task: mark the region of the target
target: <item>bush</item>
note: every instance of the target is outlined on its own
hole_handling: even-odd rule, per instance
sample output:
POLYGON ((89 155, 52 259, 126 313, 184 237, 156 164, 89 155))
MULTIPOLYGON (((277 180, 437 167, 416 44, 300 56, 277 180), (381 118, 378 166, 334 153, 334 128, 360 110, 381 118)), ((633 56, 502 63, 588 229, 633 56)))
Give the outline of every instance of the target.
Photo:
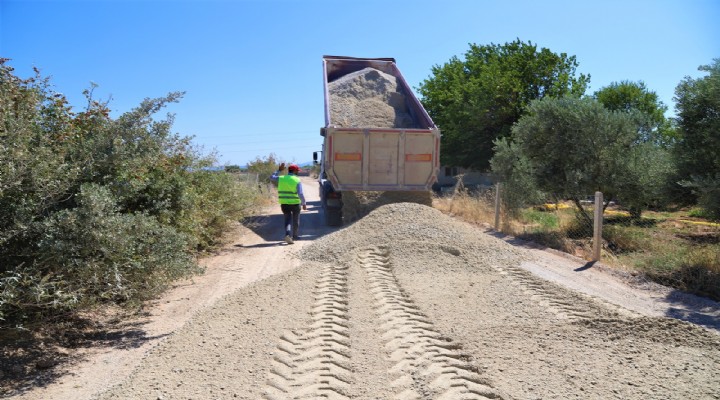
POLYGON ((183 195, 182 208, 177 214, 174 223, 178 230, 191 236, 194 240, 193 245, 197 250, 208 249, 218 244, 219 238, 223 232, 227 230, 233 221, 238 221, 247 216, 249 211, 253 210, 255 205, 261 202, 260 195, 256 186, 247 182, 240 181, 235 175, 221 171, 200 170, 190 175, 183 195))
POLYGON ((650 258, 644 262, 642 266, 650 278, 663 284, 720 301, 720 252, 717 246, 700 246, 696 247, 679 247, 667 248, 658 251, 650 258))
POLYGON ((9 272, 3 279, 2 308, 6 314, 42 317, 104 301, 122 302, 143 300, 153 297, 166 288, 170 282, 200 271, 188 249, 189 238, 171 227, 162 225, 153 217, 142 214, 118 214, 111 192, 106 188, 90 184, 83 185, 77 199, 78 207, 60 211, 38 225, 42 233, 37 244, 37 256, 32 267, 9 272))
POLYGON ((698 205, 702 210, 704 217, 712 220, 719 221, 720 219, 720 175, 713 177, 697 177, 690 183, 686 185, 691 187, 698 197, 698 205))
POLYGON ((113 120, 107 106, 92 99, 92 90, 84 91, 89 103, 85 111, 74 113, 63 96, 50 90, 49 82, 38 75, 29 79, 16 78, 5 60, 0 60, 0 224, 0 319, 4 325, 29 323, 61 312, 74 311, 98 302, 133 303, 154 297, 173 281, 201 271, 195 261, 195 253, 217 244, 217 239, 230 223, 242 218, 257 198, 257 190, 238 182, 234 175, 223 171, 208 171, 214 160, 191 147, 190 138, 171 133, 173 115, 157 121, 152 117, 167 104, 179 100, 183 93, 173 93, 161 98, 144 100, 138 107, 113 120))

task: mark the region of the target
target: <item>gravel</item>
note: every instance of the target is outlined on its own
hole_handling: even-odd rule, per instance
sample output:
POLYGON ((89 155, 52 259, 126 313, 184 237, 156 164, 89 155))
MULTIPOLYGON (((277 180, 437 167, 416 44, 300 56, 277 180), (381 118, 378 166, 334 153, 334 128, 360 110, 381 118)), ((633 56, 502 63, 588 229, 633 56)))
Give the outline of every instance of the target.
POLYGON ((398 203, 414 203, 428 206, 432 206, 432 193, 427 191, 344 191, 342 195, 343 207, 343 218, 346 223, 352 222, 362 218, 375 209, 384 205, 398 203))
MULTIPOLYGON (((419 128, 419 125, 408 112, 406 96, 398 86, 396 77, 373 68, 366 68, 340 77, 329 84, 331 115, 331 123, 339 127, 388 128, 419 128)), ((355 191, 357 192, 343 192, 343 218, 346 223, 360 219, 376 208, 385 204, 400 202, 412 202, 429 206, 431 202, 431 192, 413 192, 407 191, 385 192, 355 191)))
POLYGON ((365 68, 365 69, 345 75, 328 84, 328 89, 330 97, 330 112, 332 125, 339 127, 387 128, 418 128, 419 126, 408 111, 406 96, 398 85, 396 77, 373 68, 365 68))
POLYGON ((312 241, 294 254, 302 266, 244 288, 219 301, 155 349, 125 382, 100 395, 99 399, 153 398, 182 399, 300 399, 304 398, 375 399, 717 399, 720 392, 720 337, 694 325, 668 318, 643 316, 541 279, 518 266, 534 257, 530 251, 513 246, 423 205, 400 203, 381 206, 356 223, 312 241))

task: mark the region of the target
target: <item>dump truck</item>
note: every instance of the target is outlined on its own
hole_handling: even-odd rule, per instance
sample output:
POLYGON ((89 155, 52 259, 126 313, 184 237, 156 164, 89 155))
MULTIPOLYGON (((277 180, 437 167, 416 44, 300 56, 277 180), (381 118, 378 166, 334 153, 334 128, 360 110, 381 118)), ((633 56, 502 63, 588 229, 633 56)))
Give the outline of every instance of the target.
POLYGON ((343 223, 343 193, 359 191, 398 192, 429 191, 437 179, 441 134, 405 80, 393 58, 362 58, 338 56, 323 56, 325 126, 319 131, 323 139, 322 151, 313 153, 313 159, 320 167, 319 179, 320 195, 327 225, 336 226, 343 223))

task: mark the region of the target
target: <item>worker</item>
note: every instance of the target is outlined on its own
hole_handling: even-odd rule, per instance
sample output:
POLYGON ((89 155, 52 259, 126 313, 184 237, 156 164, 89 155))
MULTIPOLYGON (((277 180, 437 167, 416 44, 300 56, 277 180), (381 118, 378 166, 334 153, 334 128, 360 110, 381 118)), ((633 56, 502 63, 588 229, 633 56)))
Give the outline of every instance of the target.
POLYGON ((299 219, 301 210, 307 210, 302 184, 299 177, 297 175, 300 169, 295 163, 288 166, 288 174, 284 175, 279 175, 285 168, 285 163, 281 163, 278 170, 271 176, 271 180, 278 183, 278 193, 280 206, 284 216, 285 240, 287 244, 292 244, 298 239, 299 219))

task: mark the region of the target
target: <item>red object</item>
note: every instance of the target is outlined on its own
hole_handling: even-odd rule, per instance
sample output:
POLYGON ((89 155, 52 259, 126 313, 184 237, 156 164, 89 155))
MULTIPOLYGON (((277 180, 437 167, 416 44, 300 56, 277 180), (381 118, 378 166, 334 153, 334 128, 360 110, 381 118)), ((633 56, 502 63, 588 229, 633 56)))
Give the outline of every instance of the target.
POLYGON ((300 169, 298 165, 294 164, 290 164, 288 167, 288 171, 292 173, 298 173, 300 169))

